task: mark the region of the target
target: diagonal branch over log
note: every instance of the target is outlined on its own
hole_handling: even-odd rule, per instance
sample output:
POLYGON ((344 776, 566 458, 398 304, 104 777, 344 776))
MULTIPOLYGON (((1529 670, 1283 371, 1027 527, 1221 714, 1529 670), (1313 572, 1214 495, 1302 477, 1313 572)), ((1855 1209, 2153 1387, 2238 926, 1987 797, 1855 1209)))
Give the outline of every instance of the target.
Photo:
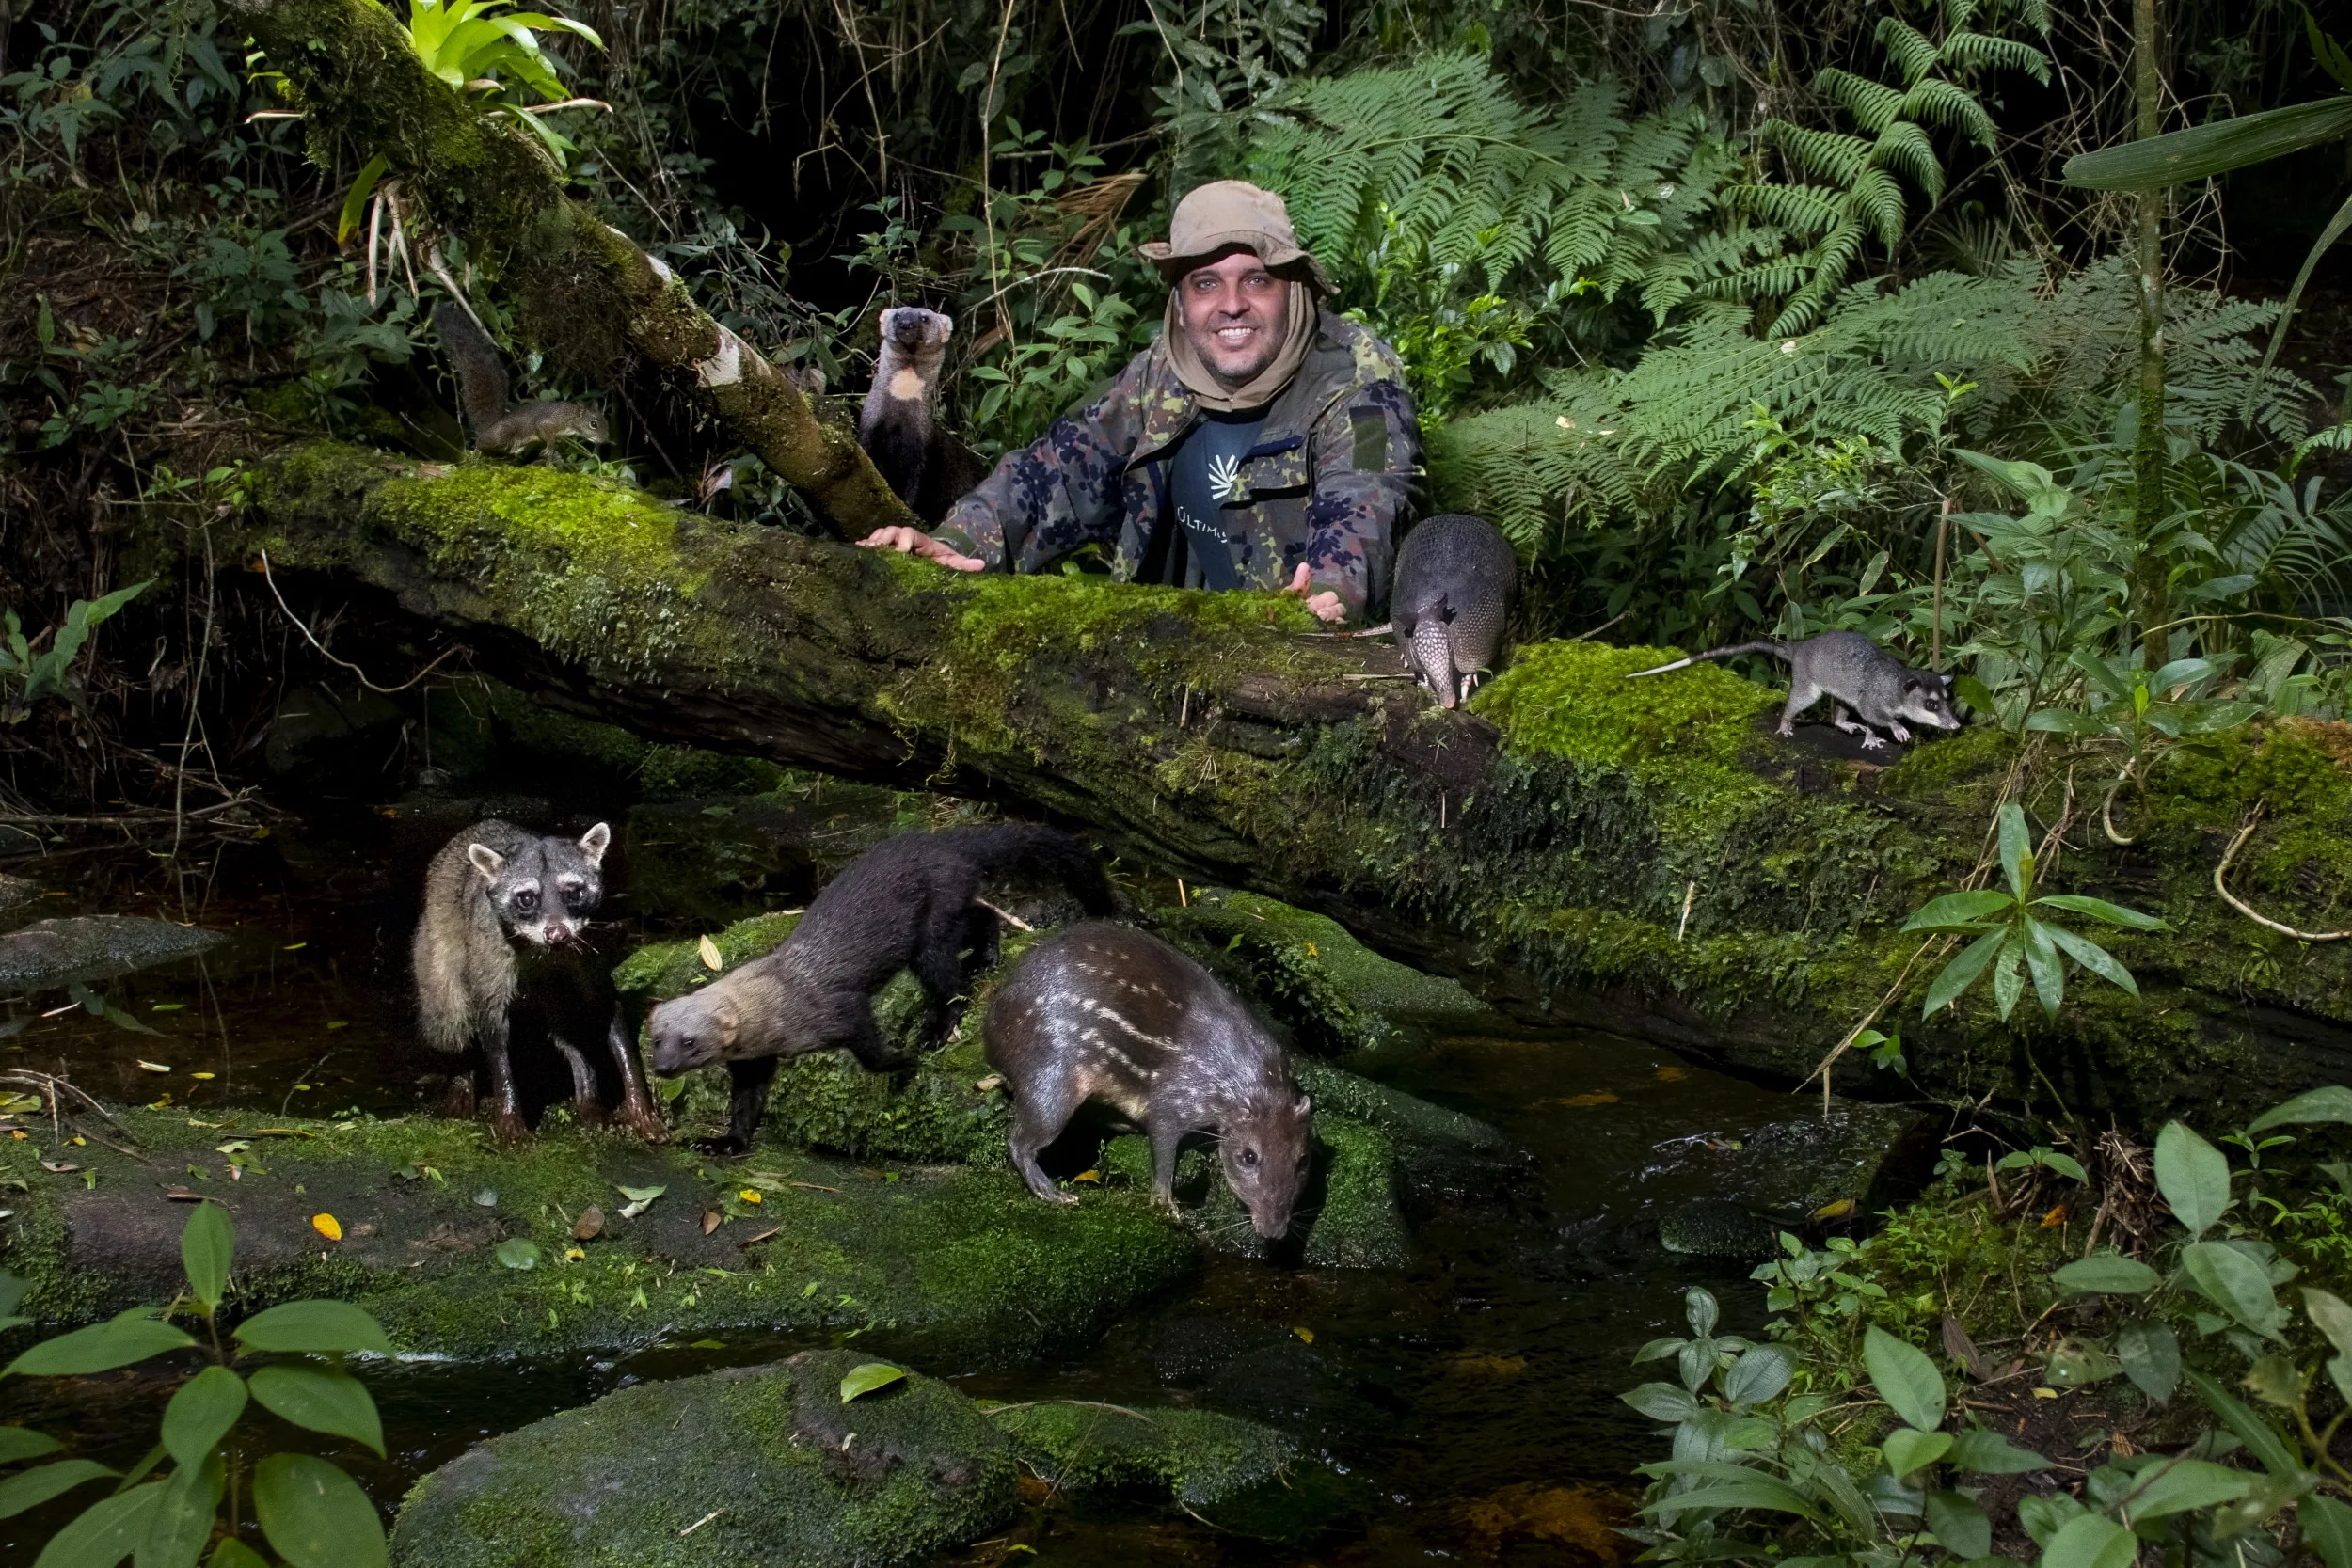
POLYGON ((858 537, 877 527, 918 522, 881 477, 849 431, 820 420, 801 390, 746 343, 703 310, 668 269, 565 193, 545 152, 518 129, 466 101, 424 69, 396 18, 375 0, 224 0, 224 9, 246 24, 306 111, 310 156, 324 167, 354 169, 381 152, 437 229, 465 237, 469 255, 518 295, 523 325, 564 363, 595 374, 628 351, 680 379, 694 399, 786 481, 803 492, 843 537, 858 537))
MULTIPOLYGON (((1181 875, 1256 889, 1329 914, 1385 950, 1461 977, 1518 1013, 1683 1046, 1793 1084, 1891 987, 1916 946, 1900 922, 1967 872, 2017 752, 1992 728, 1936 741, 1890 769, 1768 733, 1779 696, 1716 667, 1628 683, 1661 654, 1582 643, 1525 646, 1469 712, 1443 712, 1412 686, 1349 678, 1396 667, 1386 645, 1306 640, 1304 611, 1281 595, 1190 593, 1063 577, 964 577, 915 561, 697 516, 625 488, 542 467, 437 467, 322 442, 262 466, 248 515, 215 548, 248 558, 264 547, 298 611, 356 601, 467 643, 479 666, 563 708, 649 736, 881 782, 973 795, 1089 826, 1114 848, 1181 875)), ((2255 791, 2274 791, 2267 838, 2237 875, 2317 911, 2352 899, 2340 845, 2352 811, 2352 728, 2290 721, 2233 733, 2215 753, 2156 770, 2129 851, 2090 842, 2063 857, 2063 886, 2164 914, 2174 931, 2113 941, 2142 997, 2081 978, 2054 1026, 2001 1027, 1984 997, 1918 1024, 1922 974, 1892 1006, 1915 1078, 1940 1092, 2059 1090, 2074 1113, 2154 1119, 2189 1101, 2259 1107, 2352 1070, 2352 951, 2301 948, 2243 922, 2211 895, 2212 865, 2255 791)), ((2056 815, 2064 771, 2055 768, 2027 809, 2056 815)), ((1873 1070, 1850 1055, 1838 1076, 1850 1087, 1873 1070)))

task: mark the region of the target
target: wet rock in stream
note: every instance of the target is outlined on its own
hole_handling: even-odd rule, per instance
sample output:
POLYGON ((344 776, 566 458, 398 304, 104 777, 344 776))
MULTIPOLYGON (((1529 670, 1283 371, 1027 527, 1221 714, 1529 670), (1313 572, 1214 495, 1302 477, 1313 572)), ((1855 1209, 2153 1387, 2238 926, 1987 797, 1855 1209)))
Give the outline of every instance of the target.
POLYGON ((393 1533, 390 1560, 399 1568, 890 1568, 981 1537, 1009 1518, 1017 1505, 1012 1447, 977 1407, 945 1384, 914 1373, 844 1403, 842 1377, 870 1356, 834 1350, 806 1352, 785 1362, 630 1387, 483 1443, 421 1481, 409 1495, 393 1533))
POLYGON ((1881 1210, 1915 1195, 1931 1169, 1939 1145, 1935 1120, 1912 1108, 1837 1101, 1827 1111, 1753 1128, 1738 1138, 1703 1132, 1677 1139, 1663 1148, 1670 1166, 1705 1175, 1717 1195, 1688 1201, 1661 1217, 1658 1239, 1667 1251, 1683 1254, 1740 1258, 1772 1257, 1783 1227, 1802 1234, 1827 1226, 1851 1229, 1881 1210))
POLYGON ((205 950, 227 940, 222 934, 146 916, 89 915, 42 920, 0 937, 0 990, 29 991, 63 986, 72 982, 107 978, 205 950))

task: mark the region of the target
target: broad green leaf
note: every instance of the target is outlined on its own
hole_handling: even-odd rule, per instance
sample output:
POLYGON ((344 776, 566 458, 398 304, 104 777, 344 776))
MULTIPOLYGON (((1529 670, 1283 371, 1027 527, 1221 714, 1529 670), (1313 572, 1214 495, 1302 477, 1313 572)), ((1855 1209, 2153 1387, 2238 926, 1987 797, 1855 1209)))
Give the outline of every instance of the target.
POLYGON ((369 198, 389 166, 389 158, 379 152, 363 166, 347 194, 342 207, 337 225, 337 245, 345 244, 358 230, 369 198))
POLYGON ((516 1237, 501 1242, 495 1253, 498 1261, 506 1268, 526 1271, 536 1268, 543 1253, 537 1243, 526 1238, 516 1237))
POLYGON ((2280 1125, 2316 1123, 2352 1123, 2352 1089, 2330 1085, 2297 1096, 2257 1117, 2248 1125, 2248 1132, 2260 1132, 2280 1125))
POLYGON ((294 1568, 385 1568, 388 1548, 376 1509, 352 1479, 333 1464, 310 1455, 274 1454, 261 1461, 254 1471, 253 1493, 256 1514, 272 1547, 294 1568))
POLYGON ((1899 1478, 1905 1478, 1923 1467, 1943 1459, 1954 1446, 1953 1434, 1925 1432, 1900 1426, 1882 1439, 1881 1448, 1889 1472, 1899 1478))
POLYGON ((2162 1277, 2148 1265, 2110 1251, 2077 1260, 2056 1270, 2050 1277, 2064 1291, 2090 1293, 2142 1293, 2154 1288, 2162 1277))
POLYGON ((1954 1490, 1930 1493, 1925 1499, 1925 1520, 1940 1544, 1959 1560, 1981 1559, 1991 1552, 1992 1535, 1990 1519, 1975 1500, 1954 1490))
POLYGON ((1932 1432, 1942 1424, 1947 1393, 1941 1374, 1923 1352, 1872 1325, 1866 1332, 1865 1362, 1880 1396, 1903 1421, 1924 1432, 1932 1432))
POLYGON ((903 1369, 882 1362, 868 1362, 851 1368, 840 1380, 839 1390, 841 1402, 846 1404, 866 1394, 902 1380, 907 1375, 903 1369))
POLYGON ((225 1468, 221 1454, 210 1451, 199 1465, 180 1466, 163 1484, 163 1496, 151 1511, 144 1537, 137 1545, 133 1568, 195 1568, 212 1531, 224 1489, 225 1468))
POLYGON ((358 1307, 339 1301, 307 1300, 273 1307, 243 1322, 234 1332, 239 1341, 247 1351, 326 1354, 370 1351, 389 1356, 391 1348, 376 1320, 358 1307))
POLYGON ((351 1438, 384 1455, 380 1418, 367 1387, 350 1374, 304 1367, 274 1365, 258 1369, 251 1376, 253 1398, 284 1419, 310 1430, 351 1438))
POLYGON ((2147 191, 2192 182, 2258 164, 2352 134, 2352 95, 2340 95, 2305 103, 2237 117, 2075 155, 2063 167, 2064 183, 2082 188, 2116 191, 2147 191))
POLYGON ((1653 1419, 1672 1424, 1687 1420, 1701 1408, 1694 1395, 1677 1386, 1649 1381, 1619 1395, 1620 1400, 1640 1413, 1653 1419))
POLYGON ((226 1367, 207 1367, 176 1392, 165 1410, 160 1433, 163 1444, 176 1463, 183 1467, 199 1465, 241 1417, 247 1402, 246 1380, 226 1367))
POLYGON ((1720 1319, 1720 1307, 1716 1297, 1704 1288, 1693 1287, 1685 1293, 1686 1320, 1694 1337, 1704 1339, 1711 1335, 1720 1319))
POLYGON ((2052 943, 2088 970, 2136 997, 2139 994, 2135 976, 2103 948, 2078 934, 2055 925, 2038 923, 2052 943))
POLYGON ((2098 1513, 2086 1513, 2066 1523, 2049 1543, 2041 1560, 2040 1568, 2131 1568, 2137 1559, 2139 1541, 2131 1531, 2098 1513))
POLYGON ((34 1568, 113 1568, 133 1552, 145 1532, 151 1510, 162 1499, 163 1483, 151 1483, 99 1500, 53 1536, 35 1562, 34 1568))
POLYGON ((1901 929, 1906 931, 1968 929, 1986 917, 2010 908, 2015 902, 2010 895, 1995 891, 1981 890, 1954 893, 1936 898, 1912 915, 1901 929))
POLYGON ((2160 1403, 2168 1402, 2178 1386, 2181 1367, 2177 1338, 2169 1325, 2157 1321, 2126 1323, 2118 1334, 2117 1357, 2127 1378, 2146 1395, 2160 1403))
POLYGON ((2315 1326, 2319 1327, 2339 1353, 2352 1356, 2352 1306, 2330 1292, 2307 1286, 2302 1292, 2308 1316, 2315 1326))
POLYGON ((117 1477, 119 1472, 86 1459, 66 1459, 23 1470, 0 1481, 0 1518, 11 1517, 52 1499, 87 1481, 117 1477))
POLYGON ((2052 1468, 2052 1462, 2039 1453, 2013 1446, 2001 1433, 1981 1426, 1969 1425, 1956 1434, 1950 1461, 1957 1468, 1978 1474, 2022 1474, 2052 1468))
POLYGON ((1789 1386, 1796 1369, 1795 1354, 1781 1345, 1760 1345, 1741 1353, 1723 1377, 1724 1395, 1738 1405, 1756 1405, 1776 1397, 1789 1386))
POLYGON ((2028 916, 2025 922, 2025 939, 2023 948, 2037 997, 2048 1017, 2056 1019, 2064 993, 2064 967, 2052 935, 2053 928, 2046 923, 2028 916))
POLYGON ((1923 1007, 1922 1018, 1929 1017, 1957 999, 2001 953, 2008 940, 2008 932, 1997 929, 1970 944, 1943 968, 1931 983, 1923 1007))
POLYGON ((2192 1368, 2182 1368, 2182 1373, 2194 1386, 2202 1400, 2276 1480, 2297 1482, 2304 1473, 2298 1451, 2279 1429, 2233 1396, 2213 1379, 2192 1368))
POLYGON ((2203 1234, 2230 1206, 2230 1176, 2226 1158, 2211 1145, 2177 1120, 2161 1129, 2154 1150, 2154 1173, 2159 1191, 2192 1238, 2203 1234))
POLYGON ((2036 1544, 2046 1549, 2065 1525, 2088 1512, 2082 1502, 2065 1492, 2043 1496, 2028 1491, 2020 1497, 2017 1506, 2020 1524, 2036 1544))
POLYGON ((181 1244, 183 1264, 192 1293, 208 1315, 215 1309, 226 1293, 234 1245, 233 1227, 225 1208, 208 1201, 197 1204, 183 1230, 181 1244))
POLYGON ((2261 1479, 2253 1473, 2202 1461, 2181 1459, 2159 1463, 2141 1472, 2137 1484, 2119 1509, 2126 1523, 2133 1524, 2211 1506, 2245 1496, 2261 1479))
POLYGON ((2327 1568, 2352 1568, 2352 1505, 2314 1493, 2301 1499, 2296 1508, 2296 1520, 2303 1541, 2319 1550, 2327 1568))
POLYGON ((40 1457, 57 1450, 60 1446, 56 1440, 43 1433, 20 1426, 0 1426, 0 1464, 11 1464, 40 1457))
POLYGON ((2243 1326, 2267 1338, 2278 1338, 2285 1318, 2263 1268, 2244 1252, 2221 1243, 2195 1243, 2183 1249, 2182 1262, 2192 1283, 2210 1302, 2225 1310, 2243 1326))
POLYGON ((34 1345, 17 1356, 0 1374, 17 1373, 50 1376, 81 1375, 114 1370, 168 1351, 193 1346, 194 1338, 176 1327, 145 1317, 124 1317, 81 1329, 34 1345))
POLYGON ((1816 1523, 1826 1523, 1819 1509, 1786 1482, 1759 1474, 1746 1480, 1726 1481, 1662 1498, 1639 1510, 1643 1513, 1674 1513, 1694 1509, 1755 1508, 1793 1513, 1816 1523))
POLYGON ((2032 898, 2032 854, 2029 833, 2022 808, 2016 801, 2003 802, 1998 813, 1998 843, 1999 858, 2012 894, 2019 899, 2032 898))
POLYGON ((215 1548, 214 1555, 207 1560, 207 1568, 270 1568, 265 1559, 242 1543, 231 1539, 224 1539, 215 1548))
POLYGON ((2012 933, 1994 967, 1993 988, 1996 1012, 2002 1021, 2007 1022, 2022 995, 2023 982, 2021 968, 2025 949, 2022 942, 2012 933))
POLYGON ((2084 915, 2110 924, 2142 931, 2159 931, 2169 929, 2169 925, 2161 919, 2103 899, 2077 895, 2058 894, 2042 896, 2033 901, 2034 907, 2055 909, 2084 915))

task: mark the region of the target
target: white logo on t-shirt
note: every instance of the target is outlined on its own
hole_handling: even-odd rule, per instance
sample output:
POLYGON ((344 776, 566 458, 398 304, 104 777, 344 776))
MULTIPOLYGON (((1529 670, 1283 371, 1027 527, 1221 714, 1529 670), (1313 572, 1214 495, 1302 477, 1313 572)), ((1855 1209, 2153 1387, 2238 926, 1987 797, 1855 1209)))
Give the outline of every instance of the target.
POLYGON ((1209 466, 1209 481, 1213 495, 1220 501, 1229 502, 1241 500, 1247 493, 1240 475, 1240 456, 1212 456, 1209 466))

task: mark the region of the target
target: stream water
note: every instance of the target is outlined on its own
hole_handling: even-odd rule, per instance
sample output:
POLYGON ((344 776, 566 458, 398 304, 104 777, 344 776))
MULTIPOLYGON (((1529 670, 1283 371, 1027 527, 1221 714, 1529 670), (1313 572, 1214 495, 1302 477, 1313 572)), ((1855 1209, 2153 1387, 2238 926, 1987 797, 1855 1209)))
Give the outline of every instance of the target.
MULTIPOLYGON (((1661 1049, 1598 1035, 1461 1027, 1458 1020, 1375 1070, 1396 1087, 1487 1119, 1526 1153, 1510 1176, 1475 1192, 1421 1194, 1412 1206, 1415 1259, 1398 1272, 1291 1270, 1216 1256, 1195 1288, 1050 1359, 1007 1370, 925 1364, 977 1398, 1198 1404, 1277 1425, 1349 1479, 1353 1499, 1317 1538, 1282 1544, 1233 1534, 1170 1512, 1059 1500, 1028 1511, 1013 1537, 1057 1563, 1546 1562, 1622 1557, 1629 1468, 1658 1448, 1616 1393, 1641 1379, 1629 1358, 1645 1338, 1679 1330, 1683 1288, 1716 1288, 1734 1325, 1757 1314, 1745 1265, 1672 1255, 1657 1243, 1656 1218, 1672 1204, 1726 1190, 1720 1154, 1765 1125, 1803 1117, 1805 1102, 1710 1070, 1661 1049)), ((480 805, 456 801, 438 810, 356 809, 280 826, 267 841, 201 850, 176 873, 143 852, 88 851, 15 863, 46 895, 18 918, 91 911, 161 914, 230 933, 219 948, 98 986, 108 1007, 156 1031, 136 1033, 50 996, 18 1000, 0 1064, 63 1071, 94 1093, 118 1100, 392 1114, 418 1108, 419 1078, 433 1067, 412 1041, 405 967, 415 867, 480 805)), ((917 799, 834 789, 787 807, 639 808, 623 837, 612 910, 636 932, 694 930, 761 907, 789 907, 870 838, 935 813, 917 799), (724 884, 644 869, 688 840, 724 884)), ((781 1339, 554 1363, 385 1367, 364 1372, 384 1415, 389 1460, 342 1455, 389 1513, 409 1482, 480 1440, 631 1383, 774 1358, 800 1345, 781 1339)), ((73 1434, 74 1452, 126 1466, 151 1443, 163 1389, 134 1373, 0 1387, 0 1419, 73 1434)), ((25 1563, 80 1499, 0 1522, 0 1563, 25 1563)), ((1002 1542, 971 1556, 1000 1561, 1002 1542)))

